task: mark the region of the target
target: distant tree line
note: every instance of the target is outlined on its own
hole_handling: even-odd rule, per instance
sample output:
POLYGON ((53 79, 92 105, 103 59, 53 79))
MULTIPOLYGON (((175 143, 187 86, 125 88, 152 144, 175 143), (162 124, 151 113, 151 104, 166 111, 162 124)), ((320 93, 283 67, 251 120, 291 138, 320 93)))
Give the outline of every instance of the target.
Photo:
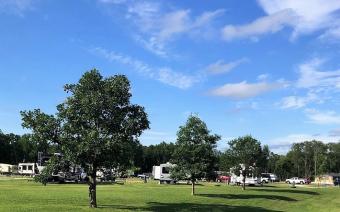
MULTIPOLYGON (((274 173, 281 179, 288 178, 294 176, 314 178, 315 174, 318 175, 326 173, 340 173, 340 143, 330 143, 326 144, 320 141, 306 141, 301 143, 294 143, 286 155, 282 155, 276 154, 270 151, 268 145, 263 145, 256 154, 256 160, 259 173, 265 172, 274 173)), ((36 142, 32 136, 28 134, 20 135, 16 135, 12 133, 6 134, 0 131, 0 163, 17 164, 21 162, 36 162, 37 158, 38 152, 53 153, 57 151, 57 146, 36 142)), ((136 145, 133 152, 133 165, 137 173, 151 173, 153 166, 168 162, 172 160, 175 149, 175 143, 168 143, 163 141, 159 144, 144 146, 140 144, 136 145)), ((226 151, 215 151, 216 161, 216 165, 213 170, 228 171, 236 164, 231 158, 230 153, 227 149, 226 151)))

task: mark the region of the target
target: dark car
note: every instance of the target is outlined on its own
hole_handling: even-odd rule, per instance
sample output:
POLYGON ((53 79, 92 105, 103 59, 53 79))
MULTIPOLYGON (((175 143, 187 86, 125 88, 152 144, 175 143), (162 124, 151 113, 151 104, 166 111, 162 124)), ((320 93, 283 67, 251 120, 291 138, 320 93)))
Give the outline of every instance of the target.
POLYGON ((336 186, 340 186, 340 176, 335 177, 333 179, 335 187, 336 186))
POLYGON ((310 184, 311 183, 311 179, 309 178, 305 178, 305 184, 310 184))

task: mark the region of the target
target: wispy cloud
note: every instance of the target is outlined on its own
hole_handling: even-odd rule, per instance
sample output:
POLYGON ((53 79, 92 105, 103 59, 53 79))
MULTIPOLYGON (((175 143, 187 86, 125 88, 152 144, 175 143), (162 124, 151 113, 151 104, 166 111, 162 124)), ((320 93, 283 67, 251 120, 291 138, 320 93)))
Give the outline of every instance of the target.
POLYGON ((305 109, 306 115, 310 121, 311 122, 317 124, 340 124, 340 115, 339 115, 334 111, 321 111, 314 109, 305 109))
POLYGON ((286 27, 290 27, 294 30, 291 36, 292 41, 301 35, 312 33, 322 29, 324 34, 323 39, 330 37, 340 38, 338 33, 339 25, 339 17, 336 13, 340 8, 340 1, 336 0, 329 0, 325 2, 322 0, 302 0, 298 1, 290 0, 258 0, 259 6, 268 14, 249 23, 241 25, 226 25, 222 30, 222 36, 227 42, 238 38, 257 39, 262 35, 275 33, 286 27))
POLYGON ((288 96, 283 98, 279 104, 282 109, 296 109, 304 107, 310 103, 313 102, 317 101, 318 102, 323 101, 314 93, 308 93, 307 96, 288 96))
POLYGON ((245 81, 238 83, 232 83, 226 84, 220 87, 215 89, 210 92, 211 95, 228 97, 236 99, 240 99, 254 97, 267 92, 283 87, 285 85, 282 83, 277 82, 273 83, 262 82, 254 83, 248 83, 245 81))
POLYGON ((161 56, 166 56, 168 44, 176 38, 185 35, 195 34, 197 38, 207 33, 209 26, 214 19, 225 11, 222 10, 208 11, 196 17, 191 17, 191 11, 187 9, 188 10, 178 10, 163 14, 159 13, 157 18, 153 19, 149 19, 149 15, 147 14, 145 19, 143 16, 141 17, 144 23, 148 26, 152 26, 147 32, 144 36, 146 38, 140 40, 144 45, 147 49, 161 56))
POLYGON ((279 12, 278 12, 271 15, 259 18, 251 23, 237 26, 233 25, 226 25, 222 30, 222 36, 224 40, 229 41, 236 39, 244 38, 257 39, 258 36, 265 34, 271 34, 276 32, 280 30, 291 22, 294 16, 291 10, 284 10, 279 12))
POLYGON ((132 67, 136 71, 142 75, 159 81, 165 84, 173 86, 182 89, 186 89, 192 87, 196 83, 200 82, 200 78, 197 74, 197 76, 186 75, 179 72, 174 72, 171 68, 165 67, 157 68, 149 65, 137 59, 112 51, 107 50, 103 48, 96 47, 96 48, 89 49, 91 53, 95 54, 104 58, 111 62, 116 62, 132 67))
POLYGON ((128 1, 126 0, 98 0, 99 3, 110 4, 120 4, 125 3, 128 1))
POLYGON ((321 141, 325 143, 335 142, 339 141, 340 137, 338 136, 332 136, 319 134, 317 135, 313 135, 302 133, 297 133, 295 134, 291 134, 284 136, 271 139, 268 140, 268 144, 271 150, 272 151, 279 154, 286 154, 289 150, 292 144, 295 143, 301 143, 301 142, 314 140, 321 141))
POLYGON ((298 1, 286 0, 258 0, 259 4, 269 16, 278 12, 288 9, 292 10, 295 13, 296 17, 290 24, 293 26, 294 30, 292 37, 293 39, 298 36, 302 34, 308 34, 316 31, 322 29, 332 29, 335 23, 339 22, 338 16, 334 13, 340 9, 340 1, 336 0, 329 0, 326 2, 322 0, 302 0, 298 1))
POLYGON ((340 70, 326 71, 322 71, 320 70, 321 66, 324 62, 325 61, 319 58, 315 58, 302 64, 299 67, 299 78, 297 82, 297 87, 302 88, 324 87, 327 88, 340 88, 340 70))
POLYGON ((340 137, 340 128, 336 129, 334 129, 329 131, 329 136, 332 137, 340 137))
POLYGON ((177 135, 166 132, 156 131, 148 130, 144 132, 140 138, 142 144, 147 145, 153 145, 158 144, 164 141, 167 142, 175 142, 176 140, 176 136, 177 135))
MULTIPOLYGON (((150 1, 130 1, 126 4, 125 18, 131 22, 136 29, 134 37, 137 43, 141 44, 145 49, 159 56, 164 57, 169 56, 170 49, 169 44, 173 41, 184 36, 191 36, 197 38, 206 38, 211 31, 211 26, 214 20, 225 11, 222 9, 218 9, 214 11, 206 11, 199 15, 193 16, 190 9, 171 9, 165 6, 167 4, 162 4, 158 2, 150 1)), ((109 0, 101 0, 103 1, 112 2, 109 0)))
POLYGON ((6 13, 13 14, 21 16, 23 16, 25 11, 31 10, 34 8, 33 4, 38 1, 36 0, 0 0, 0 13, 6 13))
POLYGON ((248 59, 247 58, 243 58, 241 59, 229 62, 227 62, 227 63, 222 60, 219 60, 212 64, 208 65, 206 69, 208 73, 216 75, 225 73, 229 72, 237 67, 242 64, 248 61, 248 59))

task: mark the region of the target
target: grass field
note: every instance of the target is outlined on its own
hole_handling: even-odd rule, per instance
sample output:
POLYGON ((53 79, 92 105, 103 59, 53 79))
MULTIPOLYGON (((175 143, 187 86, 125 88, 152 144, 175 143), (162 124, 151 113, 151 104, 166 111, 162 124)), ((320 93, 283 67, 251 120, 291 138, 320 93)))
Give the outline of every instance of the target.
MULTIPOLYGON (((340 188, 336 187, 330 188, 291 188, 287 185, 281 184, 270 185, 263 187, 247 187, 247 191, 242 191, 240 187, 214 184, 209 183, 197 186, 197 196, 190 196, 190 186, 186 185, 159 185, 155 183, 128 183, 124 185, 98 185, 97 196, 99 208, 94 211, 296 211, 302 212, 313 211, 340 211, 340 188)), ((23 180, 3 178, 0 181, 0 211, 49 211, 93 211, 94 209, 88 209, 88 200, 87 185, 79 184, 50 184, 45 187, 40 184, 23 180)))

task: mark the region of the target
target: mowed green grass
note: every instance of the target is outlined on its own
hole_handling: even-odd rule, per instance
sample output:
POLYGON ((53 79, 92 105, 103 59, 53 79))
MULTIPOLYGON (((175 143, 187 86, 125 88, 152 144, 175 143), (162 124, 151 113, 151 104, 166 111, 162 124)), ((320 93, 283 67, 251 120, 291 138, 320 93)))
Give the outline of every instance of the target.
POLYGON ((336 187, 328 188, 291 188, 287 185, 281 184, 270 185, 263 187, 247 187, 247 191, 242 191, 240 187, 209 183, 196 186, 197 196, 190 196, 191 187, 187 185, 159 185, 156 183, 131 183, 123 185, 99 185, 97 191, 98 205, 99 209, 88 209, 88 189, 87 185, 81 184, 50 184, 46 186, 26 180, 7 180, 0 180, 0 211, 84 211, 300 211, 340 211, 340 188, 336 187))

